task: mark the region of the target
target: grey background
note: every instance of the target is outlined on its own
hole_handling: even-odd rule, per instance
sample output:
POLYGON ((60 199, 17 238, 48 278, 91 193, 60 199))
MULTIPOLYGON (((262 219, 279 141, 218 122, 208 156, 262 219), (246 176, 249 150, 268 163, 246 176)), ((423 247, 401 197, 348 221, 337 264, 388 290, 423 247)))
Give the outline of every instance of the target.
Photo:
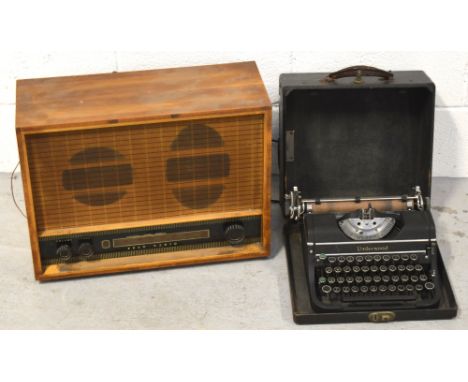
MULTIPOLYGON (((468 329, 468 316, 463 312, 468 303, 468 257, 465 252, 468 245, 468 179, 434 178, 434 184, 432 209, 438 230, 437 235, 447 269, 460 309, 458 316, 454 320, 434 321, 395 322, 386 324, 351 324, 300 326, 293 324, 286 261, 282 235, 282 218, 278 204, 273 206, 272 217, 272 252, 270 258, 265 259, 160 270, 52 282, 40 284, 34 280, 26 219, 16 210, 10 195, 8 174, 0 174, 0 224, 2 231, 0 238, 0 329, 181 329, 416 329, 468 329)), ((15 192, 21 204, 23 200, 20 179, 14 180, 15 192)))

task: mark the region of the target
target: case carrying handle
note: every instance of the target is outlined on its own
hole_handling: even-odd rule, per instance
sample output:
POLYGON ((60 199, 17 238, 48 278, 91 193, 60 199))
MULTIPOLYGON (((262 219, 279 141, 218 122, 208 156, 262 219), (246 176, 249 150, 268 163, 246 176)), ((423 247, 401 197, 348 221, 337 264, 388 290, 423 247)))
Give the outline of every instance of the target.
POLYGON ((390 71, 386 71, 375 67, 360 65, 357 66, 351 66, 329 74, 329 75, 323 79, 328 82, 332 82, 340 78, 351 77, 355 77, 353 82, 356 84, 361 84, 364 82, 362 78, 364 76, 368 76, 379 77, 383 80, 389 81, 393 79, 393 73, 390 71))

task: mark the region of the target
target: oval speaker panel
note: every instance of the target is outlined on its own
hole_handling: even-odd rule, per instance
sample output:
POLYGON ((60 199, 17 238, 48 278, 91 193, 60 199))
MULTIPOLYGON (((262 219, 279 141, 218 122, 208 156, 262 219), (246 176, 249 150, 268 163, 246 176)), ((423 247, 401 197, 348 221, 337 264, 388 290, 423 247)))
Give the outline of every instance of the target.
POLYGON ((223 179, 229 176, 230 170, 230 159, 227 153, 208 153, 187 156, 185 153, 188 150, 214 148, 224 147, 224 143, 220 134, 214 129, 206 125, 200 124, 196 124, 185 127, 181 130, 171 145, 171 150, 177 152, 176 156, 168 159, 166 163, 166 180, 175 186, 172 190, 174 197, 183 205, 188 208, 195 209, 200 209, 207 208, 218 200, 221 196, 224 188, 223 179), (210 181, 209 184, 189 184, 193 182, 205 181, 210 181))
POLYGON ((122 187, 133 184, 133 172, 131 164, 126 162, 125 157, 120 153, 109 147, 92 147, 75 153, 70 159, 70 168, 64 170, 62 174, 62 184, 65 190, 74 191, 74 199, 80 203, 92 206, 100 206, 112 204, 123 198, 126 192, 122 187))

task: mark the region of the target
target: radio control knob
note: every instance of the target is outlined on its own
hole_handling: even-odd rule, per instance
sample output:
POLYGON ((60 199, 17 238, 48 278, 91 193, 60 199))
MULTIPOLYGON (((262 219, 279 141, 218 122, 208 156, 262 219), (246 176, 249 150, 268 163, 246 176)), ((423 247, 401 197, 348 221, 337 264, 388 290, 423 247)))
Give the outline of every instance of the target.
POLYGON ((84 242, 79 245, 78 250, 79 255, 87 258, 92 257, 94 254, 94 250, 91 243, 87 242, 84 242))
POLYGON ((66 244, 62 244, 57 248, 56 253, 59 258, 63 260, 70 260, 72 257, 72 251, 70 245, 66 244))
POLYGON ((232 245, 236 245, 240 244, 244 241, 245 237, 245 228, 240 224, 234 224, 227 226, 224 232, 226 241, 227 241, 232 245))

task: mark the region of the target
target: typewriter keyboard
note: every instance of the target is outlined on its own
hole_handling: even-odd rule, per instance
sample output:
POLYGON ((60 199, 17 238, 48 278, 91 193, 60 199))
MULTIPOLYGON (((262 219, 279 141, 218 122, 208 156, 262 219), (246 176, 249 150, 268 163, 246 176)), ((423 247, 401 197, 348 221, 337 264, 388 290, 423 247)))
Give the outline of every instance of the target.
POLYGON ((352 304, 395 303, 400 302, 429 300, 433 299, 437 285, 435 274, 431 269, 431 264, 426 253, 418 253, 408 254, 361 255, 340 256, 332 255, 319 255, 315 264, 316 285, 319 298, 323 304, 345 303, 352 304))

